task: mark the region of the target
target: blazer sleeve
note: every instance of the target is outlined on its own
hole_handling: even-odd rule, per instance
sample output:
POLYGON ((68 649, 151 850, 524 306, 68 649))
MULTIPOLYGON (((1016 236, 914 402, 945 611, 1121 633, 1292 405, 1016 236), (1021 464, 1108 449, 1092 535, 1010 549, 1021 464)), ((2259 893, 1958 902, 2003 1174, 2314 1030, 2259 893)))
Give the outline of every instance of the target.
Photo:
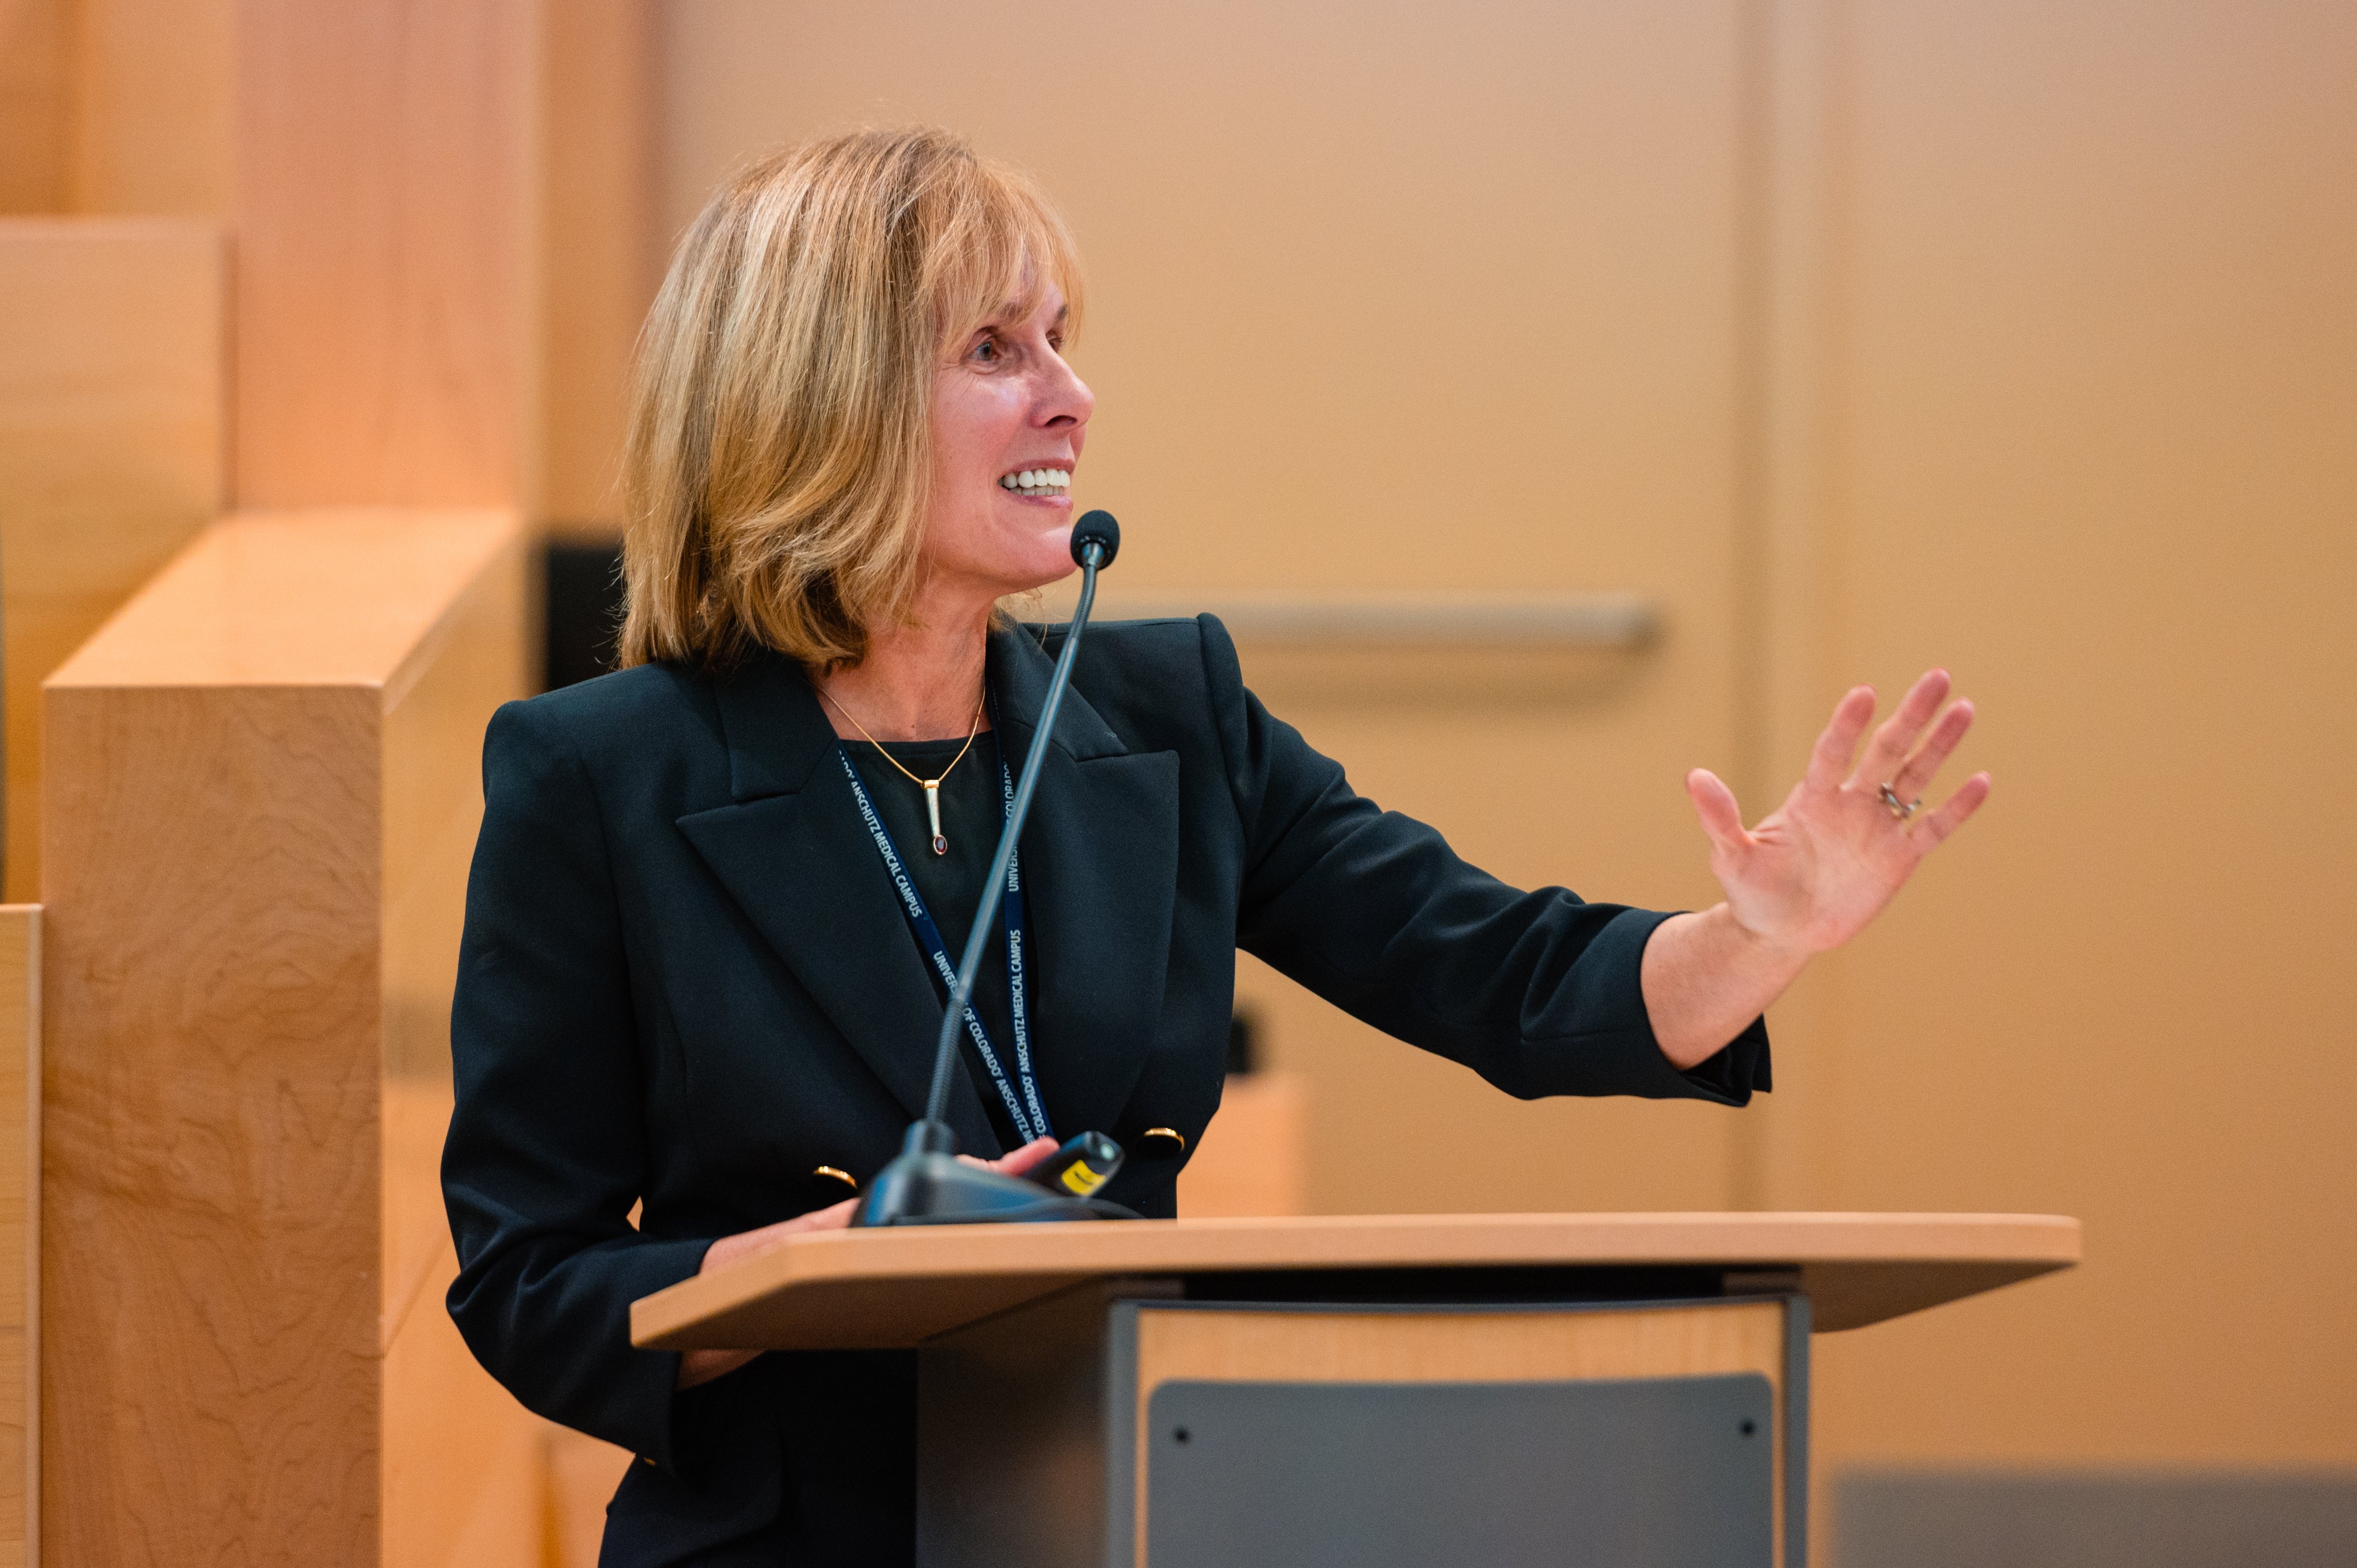
POLYGON ((1640 967, 1646 940, 1669 914, 1585 901, 1561 886, 1522 892, 1462 861, 1434 829, 1355 795, 1338 763, 1318 754, 1245 689, 1232 639, 1213 616, 1200 617, 1206 674, 1245 843, 1237 945, 1371 1026, 1470 1068, 1498 1088, 1523 1099, 1562 1094, 1697 1098, 1739 1106, 1771 1085, 1765 1020, 1756 1020, 1717 1054, 1683 1073, 1660 1051, 1641 991, 1640 967))
POLYGON ((454 1320, 482 1365, 531 1410, 668 1466, 673 1462, 671 1413, 680 1357, 630 1346, 630 1303, 695 1273, 711 1239, 649 1240, 630 1221, 648 1165, 640 1058, 617 900, 595 793, 576 754, 535 707, 510 703, 491 721, 483 754, 485 811, 470 875, 452 1020, 455 1106, 441 1175, 460 1269, 447 1298, 454 1320))

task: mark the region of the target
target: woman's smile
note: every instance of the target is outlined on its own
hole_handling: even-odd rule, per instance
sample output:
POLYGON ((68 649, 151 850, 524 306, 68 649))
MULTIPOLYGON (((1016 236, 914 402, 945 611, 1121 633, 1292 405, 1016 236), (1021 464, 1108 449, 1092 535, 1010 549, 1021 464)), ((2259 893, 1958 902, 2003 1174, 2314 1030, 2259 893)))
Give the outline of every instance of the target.
POLYGON ((1067 461, 1011 471, 1001 476, 997 482, 1001 489, 1020 499, 1069 508, 1070 503, 1071 463, 1067 461))

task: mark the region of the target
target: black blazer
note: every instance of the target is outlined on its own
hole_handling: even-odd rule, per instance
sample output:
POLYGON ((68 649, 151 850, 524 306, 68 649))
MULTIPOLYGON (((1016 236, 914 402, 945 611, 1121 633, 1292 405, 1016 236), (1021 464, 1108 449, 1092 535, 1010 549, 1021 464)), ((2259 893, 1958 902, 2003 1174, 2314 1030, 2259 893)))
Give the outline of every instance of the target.
MULTIPOLYGON (((699 1389, 675 1392, 677 1356, 630 1348, 629 1304, 695 1273, 710 1241, 837 1200, 819 1165, 872 1176, 920 1112, 940 1003, 832 750, 836 738, 799 667, 772 656, 724 677, 648 665, 503 707, 491 722, 453 1020, 457 1100, 442 1174, 461 1268, 447 1305, 476 1356, 531 1409, 639 1454, 609 1510, 605 1563, 909 1563, 913 1545, 914 1366, 909 1353, 774 1354, 699 1389)), ((1022 845, 1037 964, 1035 1061, 1054 1125, 1104 1131, 1134 1151, 1146 1127, 1176 1127, 1191 1146, 1220 1104, 1237 948, 1248 950, 1372 1026, 1467 1065, 1509 1093, 1698 1097, 1739 1105, 1770 1079, 1760 1025, 1692 1073, 1674 1070, 1654 1043, 1638 983, 1641 951, 1662 915, 1509 887, 1459 860, 1431 828, 1378 809, 1243 687, 1232 642, 1210 618, 1097 626, 1084 643, 1022 845)), ((1010 763, 1028 752, 1060 634, 994 633, 988 668, 1010 763)), ((1103 1196, 1151 1217, 1172 1216, 1179 1158, 1133 1158, 1103 1196)), ((947 1114, 964 1150, 1000 1152, 974 1084, 961 1073, 947 1114)))

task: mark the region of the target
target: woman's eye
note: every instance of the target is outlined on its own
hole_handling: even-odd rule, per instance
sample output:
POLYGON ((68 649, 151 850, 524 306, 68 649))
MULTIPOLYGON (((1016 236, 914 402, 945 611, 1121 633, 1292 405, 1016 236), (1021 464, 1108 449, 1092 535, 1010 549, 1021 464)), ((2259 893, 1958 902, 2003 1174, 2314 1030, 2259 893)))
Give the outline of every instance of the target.
POLYGON ((971 356, 986 364, 997 362, 1002 357, 1002 350, 995 338, 985 338, 976 344, 971 356))

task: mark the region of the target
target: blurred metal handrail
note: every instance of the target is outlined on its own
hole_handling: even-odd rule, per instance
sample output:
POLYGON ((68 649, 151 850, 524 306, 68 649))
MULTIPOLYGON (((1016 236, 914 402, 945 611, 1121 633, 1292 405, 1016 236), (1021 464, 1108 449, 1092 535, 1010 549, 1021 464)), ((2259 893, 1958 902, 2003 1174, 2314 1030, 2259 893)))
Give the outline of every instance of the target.
POLYGON ((1224 591, 1145 590, 1121 596, 1108 588, 1100 615, 1106 619, 1142 619, 1212 613, 1239 641, 1335 644, 1566 646, 1621 650, 1641 647, 1660 631, 1660 615, 1652 602, 1634 593, 1609 592, 1540 595, 1463 594, 1305 594, 1224 591))

